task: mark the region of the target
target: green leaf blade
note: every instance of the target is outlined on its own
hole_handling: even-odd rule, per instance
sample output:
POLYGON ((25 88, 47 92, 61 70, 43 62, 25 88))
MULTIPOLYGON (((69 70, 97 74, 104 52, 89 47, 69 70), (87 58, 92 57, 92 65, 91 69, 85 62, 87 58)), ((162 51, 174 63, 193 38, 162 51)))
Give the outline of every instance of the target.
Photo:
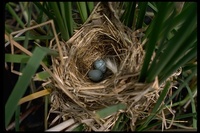
POLYGON ((189 10, 184 23, 183 25, 176 35, 166 44, 167 46, 167 47, 163 53, 159 58, 159 59, 156 64, 155 67, 153 67, 149 70, 147 78, 147 82, 152 82, 155 77, 156 76, 164 69, 165 69, 167 63, 171 62, 170 61, 176 53, 184 43, 190 34, 194 31, 196 24, 195 25, 196 21, 197 18, 195 16, 191 16, 191 14, 195 14, 196 8, 195 10, 194 6, 191 6, 190 10, 189 10))
POLYGON ((120 110, 122 109, 122 110, 126 108, 126 105, 121 103, 120 104, 114 105, 108 107, 97 111, 96 114, 97 118, 104 118, 108 116, 113 114, 114 113, 115 113, 120 110))
POLYGON ((147 6, 148 4, 148 2, 139 2, 138 7, 139 5, 139 13, 137 18, 136 29, 136 30, 142 28, 142 27, 144 20, 145 15, 147 6))
POLYGON ((34 51, 32 56, 27 63, 27 64, 23 70, 22 71, 22 76, 20 77, 19 78, 16 84, 7 101, 5 107, 5 128, 8 125, 17 107, 18 103, 20 99, 24 94, 29 84, 32 77, 35 73, 37 70, 39 66, 41 61, 42 61, 46 54, 48 54, 49 51, 45 48, 36 47, 34 51))
POLYGON ((20 63, 27 63, 30 58, 29 56, 25 55, 19 55, 13 54, 15 55, 11 54, 5 54, 5 61, 7 62, 20 63))
POLYGON ((64 23, 63 19, 59 10, 59 8, 57 2, 49 2, 50 5, 54 13, 55 17, 54 21, 56 21, 57 25, 58 26, 61 33, 62 37, 64 40, 68 40, 69 38, 69 33, 67 28, 66 30, 66 27, 64 23))
POLYGON ((83 23, 87 20, 88 15, 87 10, 86 2, 77 2, 78 9, 83 23))

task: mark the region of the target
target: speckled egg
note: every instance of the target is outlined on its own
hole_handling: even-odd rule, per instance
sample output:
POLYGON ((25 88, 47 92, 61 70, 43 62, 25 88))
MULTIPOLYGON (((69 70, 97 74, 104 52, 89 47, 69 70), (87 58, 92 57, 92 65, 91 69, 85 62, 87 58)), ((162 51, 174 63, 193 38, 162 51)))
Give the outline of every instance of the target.
POLYGON ((95 61, 94 64, 94 68, 99 70, 103 72, 104 74, 106 71, 106 64, 104 60, 103 59, 99 59, 95 61))
POLYGON ((93 69, 95 70, 91 70, 88 72, 88 76, 92 81, 97 82, 101 81, 103 79, 103 75, 102 71, 101 71, 97 69, 93 69))

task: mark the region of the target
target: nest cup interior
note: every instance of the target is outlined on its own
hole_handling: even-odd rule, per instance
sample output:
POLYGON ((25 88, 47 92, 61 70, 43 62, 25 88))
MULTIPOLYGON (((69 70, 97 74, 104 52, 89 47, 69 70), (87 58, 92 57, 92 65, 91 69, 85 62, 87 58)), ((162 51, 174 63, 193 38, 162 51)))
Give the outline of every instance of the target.
MULTIPOLYGON (((115 61, 118 66, 120 64, 124 54, 124 49, 120 42, 117 42, 106 35, 97 31, 96 35, 92 39, 91 37, 91 42, 82 47, 81 46, 79 50, 77 50, 75 57, 77 61, 76 62, 74 65, 78 68, 78 71, 77 76, 81 76, 79 77, 86 82, 89 82, 93 84, 95 82, 91 81, 88 77, 88 71, 94 69, 94 61, 99 60, 97 59, 102 59, 104 60, 108 58, 113 61, 115 61), (81 74, 78 74, 79 73, 81 74)), ((112 73, 111 73, 109 69, 107 69, 103 80, 108 79, 114 74, 112 73)), ((101 32, 106 32, 102 30, 101 32)))
MULTIPOLYGON (((139 68, 142 61, 143 50, 138 41, 136 37, 132 35, 132 32, 128 34, 123 31, 127 31, 124 27, 120 27, 124 30, 119 31, 111 21, 107 17, 103 16, 99 20, 95 19, 90 21, 90 22, 79 30, 77 34, 72 37, 71 40, 66 43, 67 46, 70 50, 67 56, 71 57, 70 62, 66 69, 73 73, 73 77, 74 75, 82 84, 86 84, 86 82, 93 84, 93 82, 88 78, 88 74, 89 70, 93 69, 93 63, 98 59, 102 59, 104 60, 108 58, 113 61, 117 64, 118 72, 121 73, 133 73, 134 71, 138 71, 138 66, 139 68)), ((108 69, 104 77, 104 80, 110 78, 114 75, 108 69)))

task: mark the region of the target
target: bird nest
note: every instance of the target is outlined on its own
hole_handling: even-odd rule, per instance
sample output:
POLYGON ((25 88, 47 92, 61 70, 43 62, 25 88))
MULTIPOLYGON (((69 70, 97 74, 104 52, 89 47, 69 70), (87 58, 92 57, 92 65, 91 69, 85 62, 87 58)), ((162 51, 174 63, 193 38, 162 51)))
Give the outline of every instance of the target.
POLYGON ((141 32, 139 31, 132 31, 121 23, 114 9, 111 4, 98 3, 86 22, 75 33, 67 42, 61 41, 59 45, 53 41, 51 48, 59 52, 61 56, 57 57, 52 57, 52 71, 56 78, 56 81, 53 77, 51 80, 55 88, 51 95, 51 111, 59 111, 64 121, 72 118, 76 121, 87 124, 88 126, 86 130, 98 130, 108 131, 112 129, 120 113, 126 113, 128 118, 129 116, 132 120, 130 124, 133 131, 135 127, 135 123, 137 119, 142 119, 147 116, 148 113, 152 108, 158 97, 158 93, 160 90, 152 83, 147 84, 138 82, 139 76, 143 61, 144 53, 139 36, 141 32), (93 67, 93 62, 98 59, 104 59, 112 64, 112 68, 107 68, 103 78, 100 82, 94 82, 89 79, 88 73, 93 67), (101 117, 96 117, 97 111, 113 106, 113 105, 124 104, 126 107, 103 118, 101 117), (89 122, 85 120, 87 120, 92 120, 89 122))

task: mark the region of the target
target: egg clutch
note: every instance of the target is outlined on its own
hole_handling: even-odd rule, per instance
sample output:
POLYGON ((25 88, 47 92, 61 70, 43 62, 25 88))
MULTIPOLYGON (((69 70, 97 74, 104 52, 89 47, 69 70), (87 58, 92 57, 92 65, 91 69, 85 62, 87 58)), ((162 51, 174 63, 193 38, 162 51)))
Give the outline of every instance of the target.
POLYGON ((103 79, 104 75, 104 74, 106 71, 106 62, 102 59, 97 59, 96 62, 95 60, 93 64, 94 68, 95 69, 93 69, 88 72, 88 76, 92 81, 97 82, 101 81, 103 79))

